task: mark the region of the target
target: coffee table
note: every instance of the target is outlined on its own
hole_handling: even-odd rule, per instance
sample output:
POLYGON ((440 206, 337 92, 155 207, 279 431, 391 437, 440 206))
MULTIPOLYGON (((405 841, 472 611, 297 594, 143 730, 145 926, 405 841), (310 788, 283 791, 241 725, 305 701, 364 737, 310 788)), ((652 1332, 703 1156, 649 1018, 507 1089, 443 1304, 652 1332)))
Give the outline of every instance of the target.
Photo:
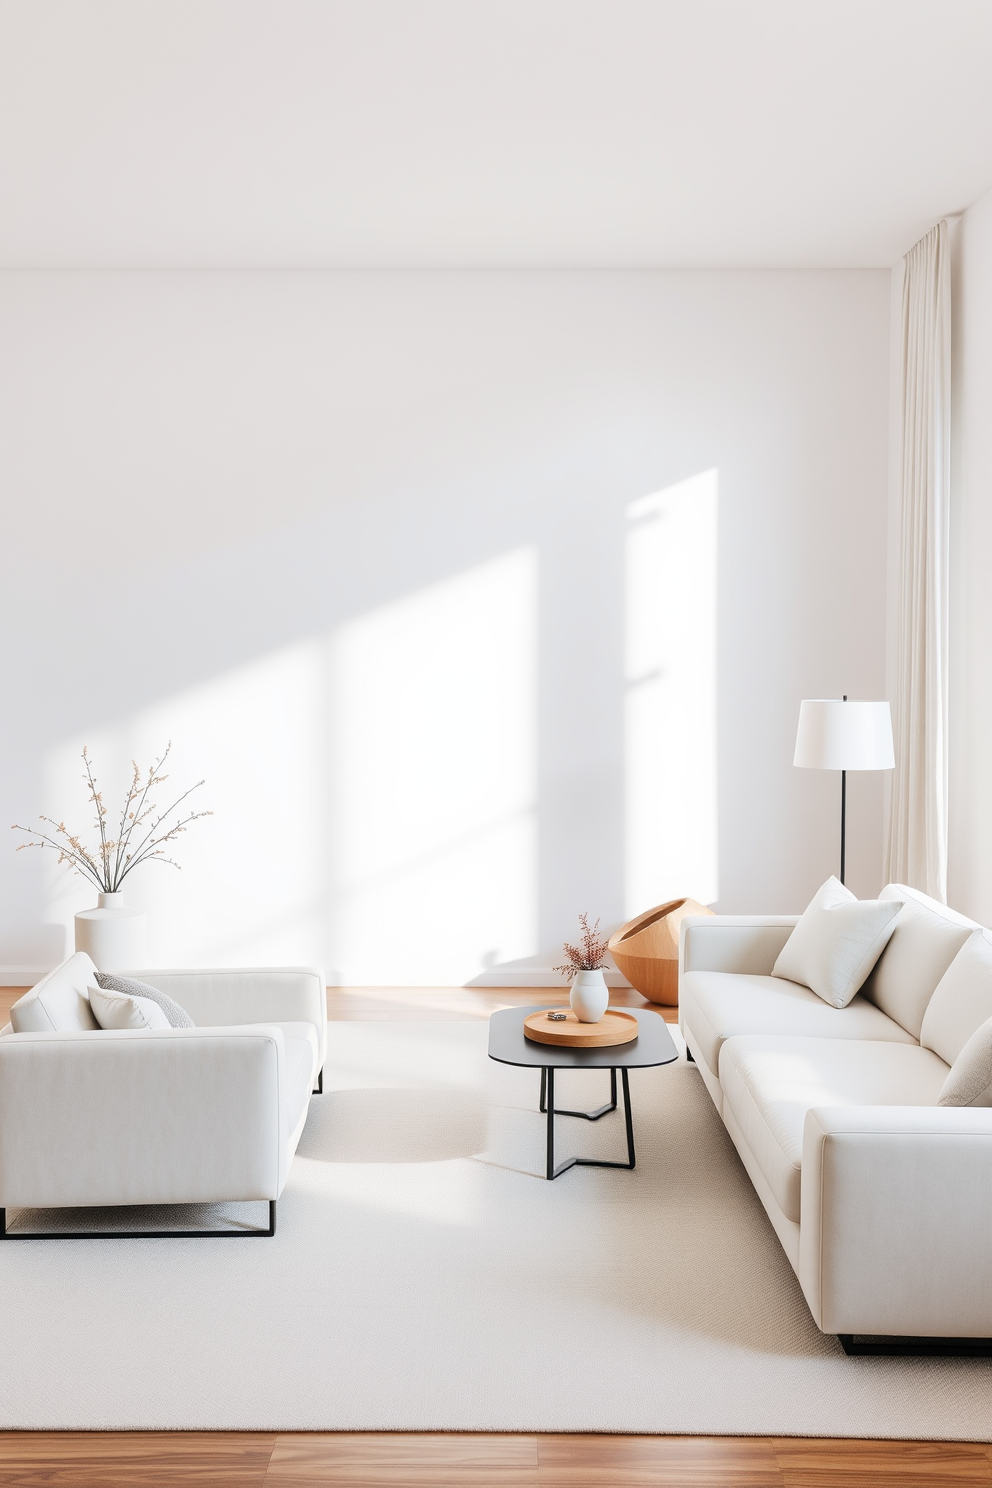
POLYGON ((588 1049, 578 1049, 540 1044, 526 1038, 523 1029, 524 1019, 546 1005, 538 1004, 530 1007, 503 1009, 490 1016, 489 1057, 498 1062, 541 1069, 540 1111, 547 1114, 546 1178, 552 1180, 574 1166, 588 1166, 633 1169, 635 1165, 632 1116, 628 1079, 628 1070, 667 1064, 678 1059, 678 1052, 662 1017, 654 1011, 623 1009, 638 1020, 638 1036, 626 1044, 588 1049), (554 1157, 554 1118, 557 1114, 594 1121, 617 1108, 617 1070, 622 1080, 628 1161, 624 1162, 574 1157, 556 1167, 554 1157), (611 1074, 611 1101, 593 1111, 556 1110, 554 1102, 554 1071, 562 1069, 609 1069, 611 1074))

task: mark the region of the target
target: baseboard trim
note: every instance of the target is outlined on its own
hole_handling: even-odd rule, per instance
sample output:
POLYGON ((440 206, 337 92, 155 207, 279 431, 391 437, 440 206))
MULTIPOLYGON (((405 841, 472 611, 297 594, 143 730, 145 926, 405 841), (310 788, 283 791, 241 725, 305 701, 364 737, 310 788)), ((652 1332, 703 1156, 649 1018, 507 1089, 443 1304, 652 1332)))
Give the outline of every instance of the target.
POLYGON ((54 967, 0 966, 0 986, 7 987, 33 986, 54 967))
MULTIPOLYGON (((570 983, 550 969, 534 968, 515 969, 497 968, 475 976, 464 984, 467 988, 501 988, 554 987, 566 992, 570 983)), ((605 973, 606 984, 611 987, 630 988, 631 984, 619 971, 607 969, 605 973)))

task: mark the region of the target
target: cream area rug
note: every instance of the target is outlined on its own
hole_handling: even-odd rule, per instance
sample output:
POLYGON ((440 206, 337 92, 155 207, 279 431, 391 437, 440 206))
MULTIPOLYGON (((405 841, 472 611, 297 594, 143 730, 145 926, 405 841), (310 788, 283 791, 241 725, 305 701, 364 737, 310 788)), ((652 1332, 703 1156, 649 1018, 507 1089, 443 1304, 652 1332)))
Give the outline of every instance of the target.
MULTIPOLYGON (((543 1178, 545 1121, 537 1111, 539 1074, 489 1062, 486 1023, 332 1023, 324 1097, 315 1097, 272 1239, 106 1240, 0 1244, 0 1426, 8 1428, 361 1429, 773 1434, 992 1439, 992 1364, 985 1361, 849 1358, 813 1325, 796 1280, 695 1070, 685 1063, 630 1074, 638 1163, 633 1172, 575 1168, 548 1184, 543 1178)), ((558 1155, 623 1156, 623 1117, 616 1112, 595 1123, 558 1118, 558 1155)), ((559 1104, 592 1107, 607 1099, 608 1074, 584 1071, 556 1080, 559 1104)), ((148 1217, 158 1226, 183 1216, 160 1210, 148 1217)))

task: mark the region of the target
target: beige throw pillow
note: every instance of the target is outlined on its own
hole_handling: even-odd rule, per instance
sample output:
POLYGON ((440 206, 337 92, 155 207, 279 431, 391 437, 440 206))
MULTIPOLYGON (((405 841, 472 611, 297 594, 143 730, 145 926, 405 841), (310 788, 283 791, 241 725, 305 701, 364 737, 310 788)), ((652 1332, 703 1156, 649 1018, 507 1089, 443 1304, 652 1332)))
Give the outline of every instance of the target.
POLYGON ((171 1026, 162 1008, 148 998, 109 991, 101 988, 97 984, 87 988, 91 1009, 101 1029, 167 1029, 171 1026))
POLYGON ((775 963, 772 975, 803 984, 831 1006, 842 1009, 854 998, 874 966, 892 933, 902 902, 893 900, 860 901, 832 876, 819 890, 798 922, 775 963))
POLYGON ((938 1099, 938 1105, 956 1107, 974 1106, 983 1107, 992 1106, 992 1017, 978 1027, 965 1044, 951 1067, 938 1099))

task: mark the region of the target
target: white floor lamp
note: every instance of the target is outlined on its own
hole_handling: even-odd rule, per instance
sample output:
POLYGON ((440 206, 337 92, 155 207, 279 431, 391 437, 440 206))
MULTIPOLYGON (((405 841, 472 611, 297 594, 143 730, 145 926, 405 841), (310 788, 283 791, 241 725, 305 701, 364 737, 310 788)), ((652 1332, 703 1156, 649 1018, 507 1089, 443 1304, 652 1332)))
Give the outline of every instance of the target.
POLYGON ((801 702, 794 761, 796 767, 841 770, 841 786, 840 883, 845 882, 846 822, 846 775, 848 770, 881 770, 895 768, 889 703, 885 701, 849 701, 845 694, 842 700, 806 699, 801 702))

